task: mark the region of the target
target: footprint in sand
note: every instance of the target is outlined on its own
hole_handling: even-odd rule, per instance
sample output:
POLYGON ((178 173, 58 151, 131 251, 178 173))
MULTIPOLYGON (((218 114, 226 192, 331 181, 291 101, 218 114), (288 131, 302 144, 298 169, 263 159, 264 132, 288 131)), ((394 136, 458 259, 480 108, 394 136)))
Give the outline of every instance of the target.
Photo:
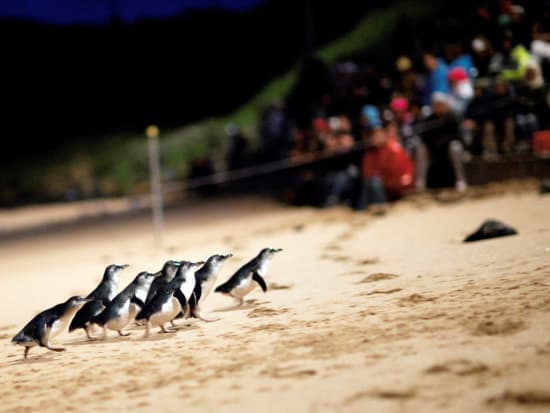
POLYGON ((398 275, 386 273, 373 273, 364 278, 360 281, 357 283, 360 284, 374 282, 384 280, 394 279, 399 277, 398 275))
POLYGON ((377 257, 373 257, 371 258, 367 258, 359 260, 356 263, 357 266, 364 266, 371 265, 375 264, 380 263, 380 259, 377 257))
POLYGON ((524 322, 520 320, 503 319, 501 320, 485 320, 477 324, 473 331, 473 335, 501 335, 512 334, 527 328, 524 322))
POLYGON ((313 369, 301 369, 297 367, 275 367, 262 370, 260 374, 267 376, 271 378, 285 378, 283 379, 292 378, 299 379, 316 375, 317 371, 313 369))
POLYGON ((399 301, 399 305, 402 306, 412 305, 421 303, 430 302, 437 300, 437 297, 429 296, 425 296, 421 294, 416 294, 416 293, 409 296, 400 299, 399 301))
POLYGON ((356 393, 351 396, 344 401, 344 404, 352 404, 358 402, 364 401, 364 399, 369 398, 394 399, 406 399, 414 397, 416 393, 414 389, 376 389, 374 390, 364 391, 356 393))
POLYGON ((424 371, 425 373, 430 374, 449 373, 457 375, 462 376, 481 373, 487 371, 488 367, 484 363, 471 361, 466 359, 459 359, 457 360, 453 360, 447 361, 443 363, 433 365, 424 371))
POLYGON ((334 262, 346 262, 351 260, 351 257, 343 255, 336 255, 322 254, 320 257, 320 259, 333 261, 334 262))
POLYGON ((505 404, 534 405, 532 406, 539 405, 550 406, 550 390, 546 389, 539 389, 535 390, 525 390, 517 391, 505 390, 502 394, 488 398, 485 403, 499 407, 505 404))
POLYGON ((380 294, 392 294, 397 292, 402 291, 402 288, 392 288, 390 289, 384 289, 386 290, 380 289, 376 289, 369 292, 364 292, 357 295, 359 296, 368 296, 380 294))
POLYGON ((293 286, 293 284, 280 284, 273 282, 272 282, 268 284, 268 290, 287 290, 292 288, 293 286))
POLYGON ((248 329, 251 333, 258 332, 267 331, 271 332, 278 331, 284 331, 288 329, 288 328, 289 327, 282 324, 273 323, 269 323, 271 324, 263 324, 258 326, 252 327, 248 329))
POLYGON ((288 312, 288 309, 283 308, 276 310, 271 308, 265 307, 258 307, 253 310, 247 314, 247 317, 252 318, 265 317, 269 317, 279 315, 288 312))

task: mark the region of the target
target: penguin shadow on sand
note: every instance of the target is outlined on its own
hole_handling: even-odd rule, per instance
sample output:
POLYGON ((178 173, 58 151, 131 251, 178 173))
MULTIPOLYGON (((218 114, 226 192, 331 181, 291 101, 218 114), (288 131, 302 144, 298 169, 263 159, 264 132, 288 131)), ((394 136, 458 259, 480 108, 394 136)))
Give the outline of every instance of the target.
POLYGON ((0 364, 0 370, 6 368, 21 364, 27 365, 34 364, 38 364, 54 362, 64 356, 62 355, 50 352, 47 353, 39 354, 35 354, 27 359, 25 359, 18 354, 13 356, 15 359, 2 364, 0 364))
POLYGON ((72 346, 90 345, 105 344, 120 342, 130 341, 132 336, 130 335, 128 336, 113 336, 104 338, 100 336, 89 339, 85 337, 72 340, 65 342, 65 344, 72 346))
POLYGON ((255 309, 264 304, 268 304, 271 302, 269 301, 261 301, 257 299, 249 299, 244 301, 245 302, 241 305, 232 305, 218 308, 213 310, 213 312, 230 312, 234 311, 243 310, 255 309))
MULTIPOLYGON (((187 323, 183 323, 174 325, 168 332, 163 332, 159 330, 154 329, 149 336, 145 336, 142 334, 137 334, 136 337, 137 341, 144 342, 152 342, 164 340, 169 338, 177 334, 185 334, 185 332, 200 329, 199 325, 187 323)), ((144 331, 144 328, 140 329, 144 331)))

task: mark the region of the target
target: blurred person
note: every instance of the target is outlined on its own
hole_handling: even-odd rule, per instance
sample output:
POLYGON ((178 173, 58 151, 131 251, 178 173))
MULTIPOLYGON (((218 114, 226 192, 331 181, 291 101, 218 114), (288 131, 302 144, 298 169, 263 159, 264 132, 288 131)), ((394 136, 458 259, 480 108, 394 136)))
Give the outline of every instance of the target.
POLYGON ((458 191, 466 191, 467 185, 463 162, 463 146, 461 140, 461 135, 458 119, 451 109, 450 99, 449 95, 439 92, 435 92, 432 97, 432 114, 426 118, 421 136, 423 145, 419 145, 416 156, 417 178, 416 187, 421 190, 426 187, 428 175, 428 167, 436 165, 439 166, 445 164, 450 161, 454 175, 455 187, 458 191))
POLYGON ((264 161, 272 161, 287 158, 290 150, 291 141, 290 140, 292 127, 289 120, 286 115, 284 109, 284 104, 279 101, 275 101, 263 114, 260 121, 260 133, 262 157, 264 161))
POLYGON ((482 36, 480 36, 473 39, 471 45, 473 53, 472 59, 473 59, 475 78, 484 78, 489 76, 489 65, 493 54, 492 47, 488 39, 482 36))
POLYGON ((479 156, 483 154, 484 150, 483 145, 484 129, 491 116, 490 102, 487 90, 488 85, 485 82, 477 81, 474 87, 474 97, 469 103, 464 114, 464 125, 468 138, 466 142, 472 155, 479 156))
POLYGON ((416 121, 415 115, 409 109, 409 102, 405 97, 397 96, 392 99, 389 106, 392 114, 393 122, 397 131, 397 135, 398 139, 404 147, 407 147, 410 141, 415 135, 414 125, 416 121))
POLYGON ((447 76, 448 72, 448 66, 442 58, 439 58, 432 53, 426 52, 423 57, 424 64, 428 72, 427 80, 424 88, 423 101, 424 105, 431 105, 431 97, 435 92, 448 93, 450 92, 447 76))
POLYGON ((473 91, 472 82, 466 71, 463 67, 458 66, 451 69, 448 74, 448 79, 450 87, 451 107, 454 113, 458 116, 462 116, 472 98, 474 93, 473 91))
POLYGON ((500 48, 497 53, 494 53, 489 64, 489 69, 490 73, 499 77, 505 80, 513 82, 520 81, 524 78, 527 66, 531 60, 531 56, 527 49, 522 45, 520 44, 515 45, 514 35, 511 31, 507 30, 502 33, 501 37, 500 48))
POLYGON ((397 59, 395 64, 398 74, 398 83, 395 92, 402 96, 408 100, 416 100, 421 98, 421 93, 424 87, 423 77, 418 74, 413 68, 411 59, 406 56, 402 56, 397 59))
POLYGON ((353 147, 355 142, 351 132, 351 124, 347 118, 342 116, 329 118, 329 132, 324 136, 323 147, 323 154, 330 157, 323 163, 324 167, 319 179, 319 187, 321 198, 319 204, 320 207, 328 207, 340 204, 351 199, 354 184, 358 175, 357 168, 353 165, 353 156, 345 156, 353 147))
POLYGON ((505 142, 507 134, 507 125, 514 120, 514 116, 518 110, 518 102, 510 86, 505 80, 498 78, 494 83, 490 100, 491 110, 491 122, 494 127, 494 136, 496 141, 497 153, 502 155, 506 153, 505 142))
POLYGON ((448 63, 448 70, 451 71, 454 69, 459 68, 463 69, 469 79, 473 78, 475 74, 475 68, 473 63, 472 56, 468 53, 464 53, 462 46, 460 43, 453 42, 446 45, 445 50, 445 56, 448 63))
POLYGON ((239 169, 248 166, 250 162, 249 143, 237 126, 233 124, 230 124, 225 127, 226 134, 229 140, 228 150, 226 156, 229 170, 239 169))
POLYGON ((411 160, 395 136, 391 136, 385 128, 380 125, 369 130, 367 140, 368 147, 363 157, 361 169, 361 177, 355 209, 362 210, 372 207, 375 213, 384 212, 384 206, 388 200, 395 200, 403 196, 405 190, 414 186, 414 166, 411 160))
MULTIPOLYGON (((407 101, 405 98, 397 96, 390 103, 390 108, 393 115, 387 129, 390 136, 394 136, 401 144, 409 156, 416 162, 416 156, 418 152, 426 149, 420 147, 423 145, 417 130, 419 122, 421 118, 421 112, 422 104, 418 101, 407 101)), ((425 189, 425 185, 419 188, 420 192, 425 189)))

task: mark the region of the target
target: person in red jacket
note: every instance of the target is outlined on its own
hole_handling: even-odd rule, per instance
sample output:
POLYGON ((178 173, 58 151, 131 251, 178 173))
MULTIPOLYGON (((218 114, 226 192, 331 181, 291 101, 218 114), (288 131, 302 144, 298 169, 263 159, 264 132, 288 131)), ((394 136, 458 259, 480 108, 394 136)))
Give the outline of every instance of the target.
POLYGON ((380 207, 384 205, 388 199, 392 200, 400 198, 406 189, 414 187, 414 164, 395 136, 390 133, 393 129, 390 124, 389 128, 378 127, 369 132, 367 140, 369 147, 362 158, 362 182, 357 205, 357 209, 362 210, 372 205, 380 207))

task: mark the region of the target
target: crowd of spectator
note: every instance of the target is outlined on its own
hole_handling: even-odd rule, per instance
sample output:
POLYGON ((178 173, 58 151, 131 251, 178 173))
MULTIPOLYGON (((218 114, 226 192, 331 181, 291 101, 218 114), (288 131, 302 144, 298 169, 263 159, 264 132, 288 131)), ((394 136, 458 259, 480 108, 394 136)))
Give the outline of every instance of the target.
MULTIPOLYGON (((398 198, 408 191, 424 191, 427 187, 454 186, 457 191, 465 191, 468 185, 464 165, 465 159, 492 159, 527 153, 531 150, 534 133, 549 128, 550 110, 546 79, 550 79, 550 7, 543 7, 543 12, 529 10, 527 6, 503 0, 491 3, 493 7, 478 6, 473 17, 479 22, 479 33, 473 38, 448 41, 437 47, 426 47, 395 57, 393 67, 388 69, 351 60, 341 61, 330 67, 312 55, 303 61, 296 85, 284 101, 276 102, 264 112, 260 128, 260 154, 254 159, 266 162, 287 159, 292 164, 310 156, 335 155, 320 168, 300 169, 292 177, 292 202, 322 206, 346 203, 357 209, 373 208, 378 211, 389 200, 398 198)), ((237 168, 254 162, 244 149, 243 138, 237 129, 228 132, 232 140, 228 161, 230 168, 237 168)))

